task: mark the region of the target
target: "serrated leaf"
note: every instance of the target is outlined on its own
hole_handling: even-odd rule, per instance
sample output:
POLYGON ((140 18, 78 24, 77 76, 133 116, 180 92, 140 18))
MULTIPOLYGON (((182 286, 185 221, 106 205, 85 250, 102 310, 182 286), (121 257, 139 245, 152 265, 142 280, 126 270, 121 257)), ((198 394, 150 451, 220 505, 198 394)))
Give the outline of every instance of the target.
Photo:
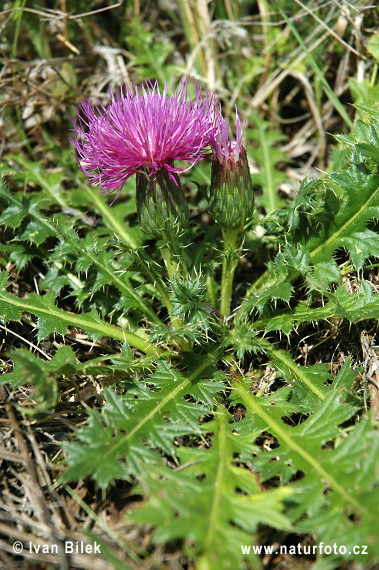
POLYGON ((352 322, 354 322, 366 319, 379 319, 379 296, 375 293, 372 285, 368 282, 363 280, 360 285, 360 290, 352 294, 348 293, 345 286, 339 286, 334 295, 331 295, 332 302, 335 302, 335 316, 345 318, 352 322))
POLYGON ((333 219, 328 222, 323 221, 323 230, 319 236, 310 239, 307 246, 314 264, 331 262, 334 250, 340 247, 345 247, 349 250, 353 263, 357 269, 361 268, 365 260, 372 255, 379 256, 379 241, 376 234, 367 228, 367 221, 379 216, 379 175, 375 175, 368 171, 358 155, 354 155, 350 169, 329 175, 331 180, 340 186, 344 191, 344 195, 340 199, 338 211, 333 219))
MULTIPOLYGON (((267 430, 275 436, 279 445, 270 451, 261 451, 258 458, 254 458, 254 468, 258 470, 262 479, 268 479, 279 475, 284 483, 297 474, 299 474, 292 486, 299 491, 298 499, 294 496, 291 510, 301 532, 318 532, 317 538, 344 544, 351 544, 365 536, 369 546, 371 559, 375 558, 376 546, 373 534, 378 516, 373 507, 377 478, 374 467, 378 451, 378 439, 370 428, 370 421, 366 418, 356 425, 352 434, 341 427, 358 409, 341 401, 342 391, 336 387, 341 385, 342 377, 350 379, 346 366, 340 376, 340 381, 324 401, 319 403, 312 414, 298 425, 291 426, 272 417, 262 408, 261 399, 251 395, 242 383, 234 384, 235 392, 248 411, 253 426, 257 416, 268 424, 267 430), (360 472, 363 463, 365 472, 360 472), (376 441, 372 449, 373 437, 376 441)), ((346 550, 343 556, 350 558, 355 554, 346 550)))
MULTIPOLYGON (((10 192, 1 180, 0 187, 0 198, 3 198, 9 205, 3 212, 0 218, 0 224, 2 224, 9 227, 16 228, 20 225, 26 216, 30 213, 34 216, 35 222, 39 221, 43 227, 48 228, 50 225, 48 221, 43 219, 43 218, 38 210, 46 205, 46 198, 37 195, 27 196, 23 194, 10 192)), ((43 231, 40 226, 39 230, 43 231)))
POLYGON ((249 329, 270 331, 277 330, 281 331, 286 334, 290 334, 299 324, 306 322, 315 322, 331 318, 344 318, 352 322, 379 318, 379 297, 375 292, 369 281, 362 280, 360 290, 353 293, 348 293, 346 289, 345 285, 340 285, 334 293, 327 293, 328 303, 324 303, 319 307, 310 305, 310 302, 301 302, 293 309, 285 311, 280 310, 271 313, 272 316, 252 322, 249 329))
POLYGON ((201 380, 191 387, 190 395, 197 401, 207 406, 211 411, 214 407, 215 403, 215 395, 219 393, 226 388, 222 381, 217 381, 201 380))
POLYGON ((281 300, 288 303, 290 301, 293 291, 293 287, 290 282, 284 280, 271 284, 259 291, 255 291, 250 294, 249 298, 244 301, 243 310, 251 312, 253 309, 257 309, 259 312, 263 312, 269 302, 274 301, 281 300))
MULTIPOLYGON (((149 501, 129 516, 134 523, 149 523, 157 527, 153 537, 154 541, 159 543, 178 539, 183 539, 193 546, 200 567, 227 569, 243 567, 244 555, 241 550, 241 544, 248 544, 250 540, 250 533, 255 532, 260 523, 268 524, 276 528, 289 530, 291 526, 283 512, 284 507, 283 503, 292 493, 286 488, 261 493, 253 475, 247 469, 233 466, 233 458, 239 437, 231 431, 229 424, 229 415, 221 406, 215 419, 206 426, 213 434, 211 449, 181 448, 179 454, 184 466, 176 472, 168 469, 154 468, 149 472, 149 476, 141 478, 144 489, 149 495, 149 501), (193 522, 193 512, 197 514, 195 526, 193 522), (168 487, 172 490, 168 496, 165 491, 168 487)), ((249 559, 250 563, 255 559, 250 555, 249 559)))
POLYGON ((53 227, 50 226, 42 221, 38 219, 32 219, 27 225, 22 233, 14 238, 18 241, 28 241, 37 245, 41 245, 48 237, 55 235, 55 231, 53 227))
POLYGON ((44 290, 52 291, 56 297, 62 289, 62 288, 70 284, 70 278, 66 275, 62 275, 58 269, 58 268, 53 266, 49 268, 41 285, 41 289, 44 290))
MULTIPOLYGON (((322 452, 322 460, 324 468, 329 472, 333 472, 335 477, 343 488, 361 505, 359 520, 347 515, 347 502, 337 493, 328 494, 326 502, 320 501, 313 495, 313 503, 311 508, 308 491, 304 488, 303 496, 309 506, 307 511, 313 515, 305 518, 297 524, 300 532, 310 532, 310 527, 318 529, 318 540, 328 541, 347 547, 343 558, 351 559, 354 552, 354 546, 362 543, 363 535, 367 550, 363 556, 362 550, 353 557, 367 565, 370 560, 374 561, 379 556, 379 550, 375 534, 379 518, 378 505, 376 498, 377 494, 378 477, 376 471, 377 459, 379 452, 379 441, 375 432, 371 427, 369 418, 365 417, 356 424, 351 432, 333 449, 327 449, 322 452)), ((301 481, 297 486, 301 489, 301 481)))
MULTIPOLYGON (((55 248, 52 260, 58 261, 57 266, 62 267, 62 263, 66 262, 75 263, 77 272, 86 271, 93 265, 96 269, 96 276, 91 291, 96 291, 105 285, 111 284, 118 288, 125 298, 132 298, 136 307, 153 322, 161 324, 161 321, 151 307, 142 297, 128 282, 126 278, 118 275, 115 270, 113 263, 115 256, 115 252, 106 250, 108 243, 106 239, 100 239, 94 240, 92 234, 80 239, 71 225, 67 225, 67 218, 59 213, 52 222, 40 213, 40 209, 46 204, 46 198, 33 196, 20 198, 6 189, 3 183, 0 189, 0 196, 8 202, 13 209, 9 214, 13 223, 19 225, 25 216, 30 215, 32 219, 24 228, 23 232, 15 238, 19 241, 30 241, 40 246, 50 235, 56 237, 60 242, 55 248), (17 217, 13 217, 16 211, 17 217)), ((75 286, 75 275, 67 282, 73 289, 78 297, 83 301, 83 290, 79 293, 77 283, 75 286)), ((54 287, 55 292, 59 287, 54 287)))
POLYGON ((357 104, 357 108, 368 114, 369 118, 369 122, 357 121, 353 130, 349 135, 337 135, 336 139, 351 146, 363 156, 373 160, 377 165, 379 162, 379 154, 377 149, 379 142, 378 112, 374 106, 362 105, 357 104), (373 122, 370 118, 374 118, 373 122))
POLYGON ((329 177, 334 189, 328 185, 322 192, 316 193, 317 185, 310 183, 302 184, 299 208, 295 205, 287 218, 292 232, 288 236, 287 250, 279 252, 274 262, 269 263, 264 279, 260 279, 259 287, 254 285, 249 290, 238 312, 238 318, 242 315, 248 316, 249 312, 256 306, 262 313, 270 299, 275 299, 282 286, 288 297, 290 284, 300 272, 304 275, 311 289, 327 292, 330 282, 341 282, 341 275, 334 257, 335 251, 340 248, 347 249, 355 267, 360 270, 367 259, 373 256, 379 257, 379 241, 377 233, 367 227, 369 221, 379 218, 379 174, 368 169, 362 156, 354 151, 349 169, 332 173, 329 177))
POLYGON ((310 366, 298 366, 292 359, 289 354, 281 350, 273 351, 274 358, 272 363, 279 373, 285 380, 289 384, 293 386, 293 391, 291 399, 292 403, 298 406, 298 410, 307 413, 316 405, 318 405, 319 401, 325 399, 328 392, 328 382, 331 378, 331 375, 324 364, 317 364, 310 366))
POLYGON ((120 397, 110 389, 103 391, 107 403, 101 412, 92 411, 87 425, 76 434, 80 443, 64 444, 68 455, 68 463, 72 465, 64 475, 64 480, 85 476, 91 473, 102 487, 106 487, 113 478, 124 479, 134 475, 140 475, 154 464, 161 464, 159 450, 175 457, 176 451, 174 442, 177 437, 190 434, 201 435, 199 424, 199 417, 209 412, 209 408, 185 398, 187 394, 192 395, 192 387, 209 368, 213 361, 211 356, 197 363, 192 371, 185 374, 178 371, 166 361, 159 361, 156 371, 142 382, 130 381, 125 395, 120 397), (104 427, 101 441, 98 437, 99 425, 104 427), (102 466, 98 464, 99 453, 102 457, 102 466), (108 469, 104 464, 112 464, 108 469))
POLYGON ((17 244, 14 243, 10 244, 0 244, 0 251, 9 253, 9 261, 15 264, 18 271, 24 269, 31 260, 38 255, 37 251, 33 248, 24 244, 17 244))
MULTIPOLYGON (((378 164, 379 164, 379 151, 377 147, 372 144, 364 142, 360 143, 355 143, 355 148, 359 151, 361 155, 369 158, 373 160, 378 164)), ((379 140, 376 136, 377 140, 376 141, 376 145, 379 145, 379 140)))
POLYGON ((21 207, 17 204, 13 204, 7 207, 2 213, 0 217, 0 223, 6 227, 11 227, 14 229, 20 225, 27 214, 24 208, 21 207))
MULTIPOLYGON (((61 334, 65 333, 67 326, 75 326, 84 330, 94 339, 109 336, 123 342, 127 342, 131 345, 148 354, 153 354, 158 355, 160 350, 151 345, 148 339, 107 323, 100 318, 98 314, 94 309, 88 313, 81 314, 69 313, 56 307, 54 303, 54 296, 52 292, 43 295, 39 295, 32 293, 28 299, 20 299, 10 294, 5 290, 0 291, 0 312, 6 321, 19 321, 22 310, 38 317, 39 329, 39 339, 42 339, 44 334, 50 334, 54 332, 61 334)), ((7 273, 1 272, 0 286, 6 284, 7 273)))

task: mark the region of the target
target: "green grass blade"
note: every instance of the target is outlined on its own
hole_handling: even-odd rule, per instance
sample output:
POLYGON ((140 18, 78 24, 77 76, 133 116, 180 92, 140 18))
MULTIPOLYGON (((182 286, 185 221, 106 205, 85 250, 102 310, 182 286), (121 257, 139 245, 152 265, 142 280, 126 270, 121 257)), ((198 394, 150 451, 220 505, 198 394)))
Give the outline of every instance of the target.
POLYGON ((315 59, 308 49, 299 33, 293 24, 279 6, 276 7, 279 11, 304 51, 307 55, 308 60, 314 72, 320 81, 325 93, 337 111, 349 127, 353 128, 353 123, 346 110, 333 91, 326 79, 322 71, 318 65, 315 59))

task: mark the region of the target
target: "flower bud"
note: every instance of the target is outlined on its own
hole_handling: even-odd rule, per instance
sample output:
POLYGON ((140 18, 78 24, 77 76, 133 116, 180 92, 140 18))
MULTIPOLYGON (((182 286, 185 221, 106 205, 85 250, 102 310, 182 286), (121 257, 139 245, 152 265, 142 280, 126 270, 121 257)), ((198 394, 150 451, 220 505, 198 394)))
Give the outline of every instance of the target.
POLYGON ((246 150, 242 144, 241 122, 236 113, 237 133, 236 141, 228 141, 229 128, 224 120, 220 122, 219 129, 211 144, 214 158, 212 166, 210 196, 210 211, 216 222, 224 229, 242 230, 245 225, 252 217, 254 209, 254 196, 246 150))

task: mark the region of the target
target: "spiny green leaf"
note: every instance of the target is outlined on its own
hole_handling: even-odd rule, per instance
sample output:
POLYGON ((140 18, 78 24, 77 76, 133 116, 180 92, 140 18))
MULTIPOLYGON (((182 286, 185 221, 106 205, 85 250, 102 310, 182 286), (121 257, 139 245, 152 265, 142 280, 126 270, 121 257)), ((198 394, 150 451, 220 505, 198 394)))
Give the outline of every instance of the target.
MULTIPOLYGON (((6 227, 11 227, 15 229, 21 224, 27 213, 23 207, 21 207, 17 204, 13 204, 7 207, 2 213, 0 217, 0 223, 6 227)), ((4 196, 4 189, 1 195, 4 196)))
POLYGON ((361 155, 369 158, 373 160, 378 164, 379 164, 379 151, 378 149, 379 139, 376 133, 376 137, 375 146, 372 144, 364 142, 355 144, 355 147, 361 155))
POLYGON ((332 391, 315 409, 313 413, 299 425, 291 427, 270 417, 262 406, 260 399, 250 395, 242 383, 234 384, 235 390, 250 413, 256 414, 270 426, 269 430, 278 440, 280 446, 269 452, 263 452, 255 462, 255 468, 260 471, 262 479, 268 479, 275 475, 279 475, 285 483, 293 475, 300 470, 307 477, 306 484, 313 482, 322 481, 323 486, 329 487, 346 505, 350 505, 360 514, 366 512, 366 508, 362 506, 357 498, 350 495, 333 469, 329 469, 329 464, 324 465, 323 458, 326 451, 322 448, 327 442, 331 441, 341 434, 340 425, 347 420, 356 412, 357 408, 340 403, 341 391, 332 391))
MULTIPOLYGON (((313 183, 302 184, 299 204, 294 206, 286 217, 290 230, 285 247, 268 266, 268 271, 249 289, 237 314, 238 318, 247 317, 254 308, 262 313, 271 302, 276 299, 288 300, 292 291, 292 281, 299 273, 304 275, 310 288, 315 290, 327 292, 330 282, 341 282, 341 275, 334 257, 335 251, 340 248, 347 249, 355 267, 360 270, 367 259, 373 256, 379 257, 379 242, 377 234, 367 226, 371 220, 379 219, 379 174, 368 169, 362 156, 354 151, 349 169, 331 173, 323 191, 318 192, 318 185, 313 183)), ((289 334, 290 328, 287 324, 283 330, 289 334)))
POLYGON ((353 263, 357 269, 362 267, 366 259, 373 255, 379 257, 379 241, 376 234, 367 228, 367 223, 371 219, 379 216, 379 175, 373 175, 364 165, 359 155, 354 154, 350 169, 329 175, 330 179, 344 190, 344 194, 339 199, 338 213, 328 222, 323 221, 323 228, 319 236, 312 237, 308 242, 307 247, 314 264, 323 263, 335 264, 332 257, 335 250, 340 247, 345 247, 349 250, 353 263))
POLYGON ((41 284, 41 289, 44 290, 52 291, 56 297, 58 295, 64 286, 71 285, 72 287, 72 282, 68 276, 60 273, 59 269, 55 266, 51 266, 48 270, 42 283, 41 284))
MULTIPOLYGON (((285 512, 296 521, 299 532, 317 532, 317 542, 324 540, 327 544, 348 545, 338 558, 356 559, 353 548, 364 535, 367 548, 367 556, 362 556, 360 560, 375 560, 378 550, 374 535, 379 517, 374 505, 378 479, 374 467, 378 451, 378 440, 374 431, 370 429, 370 421, 364 418, 354 427, 354 431, 341 429, 341 425, 358 409, 340 402, 341 390, 333 390, 325 401, 321 402, 315 412, 297 426, 292 427, 267 414, 262 406, 259 398, 254 398, 240 383, 233 386, 250 414, 250 427, 259 426, 255 418, 266 421, 269 426, 268 430, 277 438, 279 446, 271 451, 260 451, 259 457, 252 459, 254 467, 260 474, 261 479, 269 479, 279 475, 284 483, 296 475, 295 482, 289 487, 299 492, 292 497, 292 506, 285 512)), ((345 366, 335 387, 351 381, 352 376, 345 366)))
POLYGON ((209 330, 211 323, 211 315, 205 302, 206 288, 205 279, 201 276, 197 276, 193 278, 179 279, 175 274, 172 281, 173 296, 171 301, 172 309, 171 314, 180 318, 186 321, 186 326, 193 327, 200 334, 209 330))
POLYGON ((225 338, 223 342, 223 347, 231 347, 236 353, 238 359, 242 360, 247 353, 252 353, 262 351, 264 350, 256 340, 257 338, 257 332, 247 323, 241 322, 243 323, 237 323, 232 334, 225 338))
POLYGON ((360 284, 360 290, 354 293, 348 293, 345 286, 341 286, 336 290, 335 294, 331 296, 331 301, 335 306, 334 316, 345 318, 352 322, 368 319, 379 319, 379 296, 374 291, 372 284, 368 281, 362 280, 360 284))
POLYGON ((22 233, 15 238, 18 241, 28 241, 37 245, 41 245, 48 237, 55 235, 55 231, 54 228, 43 222, 38 219, 32 219, 27 225, 22 233))
MULTIPOLYGON (((291 387, 285 386, 277 390, 272 394, 259 398, 260 405, 265 412, 270 415, 271 418, 280 422, 283 417, 291 417, 291 414, 298 412, 298 407, 297 403, 293 403, 290 398, 292 390, 291 387)), ((263 418, 256 416, 252 417, 248 415, 248 416, 232 425, 236 432, 247 435, 248 432, 253 433, 257 430, 266 430, 270 424, 266 422, 263 418)), ((230 403, 234 404, 241 403, 240 397, 233 387, 229 399, 230 403)), ((243 380, 244 385, 248 386, 248 380, 243 380)))
POLYGON ((296 198, 286 212, 286 217, 290 232, 293 232, 298 229, 304 219, 311 217, 320 210, 320 196, 324 196, 325 190, 321 180, 311 180, 303 179, 298 190, 296 198))
POLYGON ((314 322, 330 318, 345 318, 351 322, 355 322, 370 319, 375 319, 379 318, 379 297, 374 291, 373 287, 369 282, 362 280, 360 284, 360 290, 353 293, 348 293, 344 284, 339 286, 334 293, 327 293, 328 302, 318 306, 311 305, 310 302, 301 302, 293 309, 285 311, 281 310, 273 311, 269 317, 255 321, 249 325, 252 336, 255 330, 260 330, 264 329, 267 332, 274 330, 279 330, 289 335, 299 324, 306 322, 314 322))
MULTIPOLYGON (((377 496, 378 477, 376 468, 379 451, 379 440, 369 418, 363 417, 354 427, 334 448, 325 449, 322 453, 322 463, 325 470, 333 474, 340 484, 361 506, 361 511, 358 518, 351 516, 351 510, 347 508, 348 501, 343 500, 340 494, 330 493, 326 495, 326 500, 320 500, 311 489, 301 485, 306 481, 300 481, 294 485, 301 493, 304 502, 295 509, 297 513, 306 511, 310 516, 302 518, 297 525, 300 532, 312 532, 317 528, 318 540, 330 544, 335 543, 346 547, 346 552, 340 558, 360 560, 366 567, 369 561, 377 560, 379 553, 379 549, 375 534, 379 519, 377 496), (362 543, 363 535, 367 553, 354 553, 354 546, 362 543)), ((321 487, 320 493, 324 492, 321 487)))
MULTIPOLYGON (((159 354, 160 350, 150 345, 148 339, 107 323, 100 318, 94 309, 89 313, 82 314, 68 313, 56 307, 54 303, 54 297, 53 293, 43 295, 39 295, 32 293, 28 299, 20 299, 10 294, 5 290, 0 290, 0 312, 6 321, 19 321, 22 310, 38 317, 38 322, 41 329, 39 333, 39 339, 42 339, 44 334, 51 334, 52 332, 65 333, 67 326, 76 326, 87 332, 93 339, 109 336, 123 342, 127 342, 131 345, 148 354, 159 354)), ((0 286, 6 284, 7 272, 1 272, 0 286)))
POLYGON ((325 398, 328 392, 328 382, 331 378, 331 375, 324 364, 317 364, 310 366, 297 366, 286 351, 275 350, 272 363, 277 370, 280 376, 282 376, 288 384, 292 385, 293 390, 291 398, 291 402, 298 406, 298 410, 304 413, 308 413, 314 406, 319 404, 319 401, 325 398))
POLYGON ((25 268, 32 259, 38 256, 37 250, 32 246, 24 244, 17 244, 14 243, 10 244, 0 244, 0 251, 4 252, 9 253, 9 261, 15 264, 18 271, 20 271, 25 268))
MULTIPOLYGON (((376 117, 374 121, 364 122, 360 120, 357 121, 354 128, 350 134, 346 135, 336 135, 336 139, 351 146, 363 156, 372 160, 377 164, 379 164, 379 154, 377 149, 379 142, 379 129, 378 118, 376 117)), ((374 114, 377 113, 374 106, 372 107, 361 105, 356 105, 359 109, 363 110, 374 118, 374 114)))
MULTIPOLYGON (((58 214, 52 222, 41 214, 40 210, 43 206, 44 200, 34 196, 30 198, 22 197, 8 191, 3 184, 0 188, 0 198, 4 198, 14 208, 10 214, 14 223, 20 224, 25 216, 30 215, 32 219, 24 228, 23 232, 15 238, 19 241, 29 241, 34 243, 39 247, 48 237, 53 236, 59 240, 51 259, 56 261, 56 267, 62 268, 65 261, 74 264, 77 272, 86 271, 92 266, 96 268, 95 278, 92 282, 92 290, 85 292, 77 283, 74 276, 54 286, 53 289, 56 293, 63 285, 69 285, 77 295, 80 301, 89 296, 90 292, 96 291, 106 285, 111 284, 118 288, 125 297, 133 299, 133 305, 137 308, 153 322, 161 325, 161 321, 151 307, 129 283, 127 278, 119 276, 114 263, 116 255, 115 250, 107 251, 108 240, 103 238, 94 239, 92 234, 80 239, 73 227, 73 220, 68 225, 66 216, 58 214), (17 209, 17 219, 12 217, 17 209)), ((124 265, 123 270, 125 274, 125 255, 123 261, 124 265)), ((68 274, 68 270, 63 270, 62 273, 68 274)), ((4 218, 3 223, 9 223, 7 222, 4 218)), ((132 262, 130 258, 128 265, 132 262)))
MULTIPOLYGON (((38 232, 42 232, 50 227, 51 227, 48 221, 42 218, 39 210, 47 205, 47 200, 43 197, 34 195, 26 196, 22 193, 15 193, 8 190, 1 180, 0 187, 0 199, 4 199, 9 205, 3 212, 0 218, 0 223, 7 227, 16 228, 20 226, 25 217, 29 214, 35 215, 35 223, 39 222, 40 226, 33 228, 31 225, 30 235, 35 231, 38 238, 38 232)), ((28 235, 25 239, 33 241, 28 235)))
POLYGON ((214 434, 211 449, 181 448, 178 453, 184 465, 179 471, 172 471, 168 469, 153 468, 147 477, 142 477, 142 486, 149 495, 149 500, 143 507, 134 511, 130 518, 135 522, 152 524, 157 527, 154 534, 154 541, 161 542, 183 538, 200 559, 200 567, 227 569, 242 567, 245 556, 241 552, 241 544, 250 543, 250 533, 255 532, 260 523, 268 524, 276 528, 290 530, 290 524, 283 512, 283 503, 292 493, 286 488, 260 493, 255 477, 247 469, 233 465, 233 457, 238 446, 239 437, 230 430, 234 424, 229 425, 229 414, 220 406, 214 420, 205 427, 214 434), (197 513, 196 525, 193 524, 193 512, 197 513), (168 496, 165 491, 168 487, 172 490, 168 496))
MULTIPOLYGON (((125 479, 131 475, 140 475, 153 464, 161 464, 159 449, 174 457, 177 451, 173 443, 177 437, 190 434, 201 435, 199 424, 199 417, 209 412, 209 408, 196 402, 192 402, 184 396, 189 395, 196 399, 196 392, 192 395, 192 388, 212 364, 213 358, 209 357, 196 364, 192 371, 185 374, 178 371, 166 361, 160 361, 154 374, 147 377, 143 383, 130 381, 125 395, 120 397, 110 389, 103 391, 107 404, 101 412, 92 411, 87 425, 78 432, 77 436, 80 443, 68 443, 64 445, 68 455, 68 463, 72 466, 65 473, 64 480, 85 476, 91 473, 101 487, 106 487, 113 478, 125 479), (98 437, 99 426, 104 426, 101 441, 98 437), (103 457, 102 466, 98 465, 99 454, 103 457)), ((217 391, 222 387, 218 382, 217 391)))

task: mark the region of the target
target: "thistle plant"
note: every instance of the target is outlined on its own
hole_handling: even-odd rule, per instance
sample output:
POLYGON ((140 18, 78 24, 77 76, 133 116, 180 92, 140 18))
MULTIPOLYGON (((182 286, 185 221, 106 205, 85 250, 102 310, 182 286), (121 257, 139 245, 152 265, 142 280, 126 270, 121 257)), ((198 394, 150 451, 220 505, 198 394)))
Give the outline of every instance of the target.
POLYGON ((176 261, 171 258, 178 248, 177 238, 186 228, 189 214, 180 181, 177 174, 184 171, 175 165, 175 161, 185 161, 193 165, 203 157, 220 120, 217 96, 208 92, 203 99, 200 86, 195 85, 195 99, 189 99, 187 81, 183 81, 170 97, 167 84, 161 93, 157 82, 138 87, 128 86, 115 95, 110 91, 110 104, 105 108, 101 106, 96 107, 86 99, 76 112, 74 124, 74 138, 69 138, 77 151, 79 165, 92 184, 100 187, 100 193, 117 192, 117 198, 126 180, 136 173, 136 189, 137 211, 142 228, 149 237, 158 240, 170 277, 174 274, 176 261))
MULTIPOLYGON (((12 191, 0 183, 1 225, 19 233, 12 250, 2 247, 20 272, 31 259, 45 259, 48 250, 49 265, 38 292, 18 296, 7 290, 8 272, 1 272, 0 310, 5 323, 20 320, 25 312, 36 318, 37 339, 54 338, 54 356, 47 362, 22 348, 12 352, 13 370, 0 378, 16 387, 27 382, 33 386, 32 401, 21 410, 41 420, 54 413, 55 405, 67 405, 67 386, 77 378, 99 378, 101 395, 75 432, 62 445, 66 467, 59 480, 62 486, 90 476, 104 491, 122 481, 129 481, 128 498, 145 499, 127 514, 128 523, 153 527, 152 543, 166 545, 180 540, 186 559, 202 570, 260 567, 260 559, 245 548, 259 537, 262 528, 276 530, 279 543, 287 535, 312 537, 313 542, 342 545, 328 562, 336 569, 348 560, 373 561, 378 552, 375 534, 375 460, 378 443, 372 416, 367 412, 366 384, 357 380, 362 372, 349 356, 332 368, 319 361, 299 365, 287 347, 298 344, 298 330, 334 323, 355 327, 358 322, 376 323, 379 313, 377 286, 369 273, 379 252, 376 228, 379 212, 378 110, 368 106, 350 134, 339 138, 352 151, 341 169, 300 185, 296 198, 287 206, 265 214, 255 208, 255 182, 250 173, 248 132, 236 111, 233 127, 225 117, 218 96, 195 85, 193 98, 185 80, 170 95, 167 84, 161 89, 157 83, 124 87, 104 105, 84 100, 75 112, 70 140, 86 181, 80 180, 84 211, 93 204, 104 213, 104 224, 97 229, 84 224, 82 217, 62 212, 51 218, 44 213, 54 200, 12 191), (198 221, 194 195, 188 196, 190 174, 200 165, 209 172, 207 225, 198 221), (68 331, 82 330, 93 345, 85 360, 76 357, 68 331), (135 211, 124 198, 123 189, 135 175, 135 211), (346 286, 347 275, 366 275, 353 289, 346 286), (117 194, 111 206, 98 202, 98 194, 117 194), (69 294, 76 297, 75 311, 68 311, 63 301, 69 294), (127 207, 134 247, 123 228, 127 207), (271 380, 258 371, 270 361, 271 380), (357 540, 368 548, 356 554, 357 540), (104 348, 100 341, 105 337, 113 341, 104 348)), ((133 561, 143 562, 148 553, 133 553, 133 561)))

